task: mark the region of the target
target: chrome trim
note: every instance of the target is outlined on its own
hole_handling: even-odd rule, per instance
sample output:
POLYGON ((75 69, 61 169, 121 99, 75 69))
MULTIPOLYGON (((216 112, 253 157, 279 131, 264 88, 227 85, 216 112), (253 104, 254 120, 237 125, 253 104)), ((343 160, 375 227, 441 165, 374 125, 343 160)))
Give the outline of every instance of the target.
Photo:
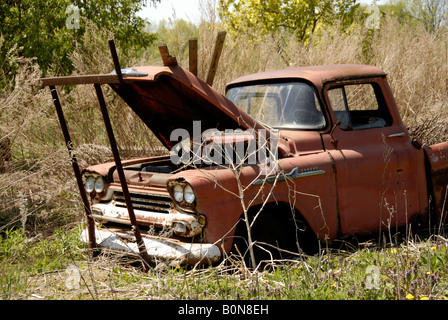
MULTIPOLYGON (((152 211, 156 211, 165 213, 169 213, 172 202, 171 198, 164 196, 160 195, 150 194, 135 192, 130 192, 131 199, 133 203, 134 208, 152 211)), ((113 198, 117 206, 126 207, 125 199, 122 191, 115 191, 113 198)))
POLYGON ((258 179, 251 183, 255 186, 266 184, 272 184, 276 181, 279 182, 284 181, 288 179, 304 178, 305 177, 321 175, 326 174, 326 170, 321 170, 317 168, 310 168, 304 169, 303 168, 301 172, 299 172, 299 167, 295 167, 297 168, 292 169, 290 173, 286 174, 282 174, 280 173, 275 176, 272 176, 258 179))
POLYGON ((405 135, 405 133, 403 132, 400 133, 392 134, 388 136, 388 138, 399 137, 404 137, 405 135))

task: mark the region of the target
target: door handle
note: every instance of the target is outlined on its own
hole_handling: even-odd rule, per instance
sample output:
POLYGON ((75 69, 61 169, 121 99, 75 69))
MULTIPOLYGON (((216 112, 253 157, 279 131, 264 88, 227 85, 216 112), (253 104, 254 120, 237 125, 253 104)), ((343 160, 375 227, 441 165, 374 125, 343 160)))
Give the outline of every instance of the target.
POLYGON ((404 137, 405 135, 405 133, 403 132, 400 133, 392 134, 388 136, 388 138, 399 137, 404 137))

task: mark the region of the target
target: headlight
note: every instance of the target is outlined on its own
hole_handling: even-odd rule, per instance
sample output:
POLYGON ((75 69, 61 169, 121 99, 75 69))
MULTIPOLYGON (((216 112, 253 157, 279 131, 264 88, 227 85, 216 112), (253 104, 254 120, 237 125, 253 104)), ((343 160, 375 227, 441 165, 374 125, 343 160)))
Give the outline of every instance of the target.
POLYGON ((180 182, 175 182, 171 184, 171 190, 172 196, 177 204, 178 204, 182 207, 190 207, 191 209, 192 205, 194 205, 196 198, 192 186, 187 183, 183 182, 179 183, 180 182))
POLYGON ((112 199, 114 193, 113 190, 107 188, 107 182, 106 178, 98 174, 92 174, 88 173, 88 174, 83 175, 83 180, 86 192, 92 197, 92 200, 98 201, 107 201, 112 199))
POLYGON ((184 197, 184 191, 181 185, 177 184, 178 185, 175 185, 173 189, 173 193, 174 199, 178 202, 182 202, 184 197))
POLYGON ((101 193, 104 191, 105 185, 103 178, 100 175, 95 181, 94 188, 96 193, 100 194, 101 193))
POLYGON ((185 201, 189 204, 192 204, 195 200, 195 195, 191 186, 190 185, 186 185, 184 189, 184 197, 185 201))
POLYGON ((93 176, 90 176, 86 179, 85 184, 85 188, 87 192, 88 193, 94 192, 93 191, 95 187, 95 180, 93 176))

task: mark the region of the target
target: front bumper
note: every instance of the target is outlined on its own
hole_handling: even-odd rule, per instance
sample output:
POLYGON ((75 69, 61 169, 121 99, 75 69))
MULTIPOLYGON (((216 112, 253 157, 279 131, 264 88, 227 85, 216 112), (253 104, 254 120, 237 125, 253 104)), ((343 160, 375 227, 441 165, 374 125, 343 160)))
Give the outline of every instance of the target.
MULTIPOLYGON (((146 250, 151 259, 155 262, 165 262, 172 266, 179 265, 197 265, 195 264, 209 265, 218 262, 221 258, 221 253, 218 247, 213 244, 192 243, 184 242, 174 239, 157 237, 146 235, 142 235, 146 250)), ((139 250, 134 236, 129 233, 95 229, 95 233, 96 243, 98 247, 126 253, 130 253, 139 254, 139 250)), ((83 242, 88 243, 89 241, 88 230, 83 230, 81 237, 83 242)))

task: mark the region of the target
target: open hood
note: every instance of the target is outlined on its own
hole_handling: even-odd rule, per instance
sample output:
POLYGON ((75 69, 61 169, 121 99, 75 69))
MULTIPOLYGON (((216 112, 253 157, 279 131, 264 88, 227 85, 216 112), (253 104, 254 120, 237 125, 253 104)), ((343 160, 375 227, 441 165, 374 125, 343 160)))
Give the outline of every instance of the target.
POLYGON ((252 129, 257 130, 266 128, 245 112, 241 110, 230 101, 210 86, 190 72, 178 66, 163 67, 155 66, 133 67, 137 72, 127 74, 123 72, 123 82, 109 84, 141 119, 167 148, 171 150, 179 141, 170 141, 171 132, 176 129, 186 129, 193 138, 193 121, 201 121, 201 131, 213 128, 220 130, 231 129, 252 129))

